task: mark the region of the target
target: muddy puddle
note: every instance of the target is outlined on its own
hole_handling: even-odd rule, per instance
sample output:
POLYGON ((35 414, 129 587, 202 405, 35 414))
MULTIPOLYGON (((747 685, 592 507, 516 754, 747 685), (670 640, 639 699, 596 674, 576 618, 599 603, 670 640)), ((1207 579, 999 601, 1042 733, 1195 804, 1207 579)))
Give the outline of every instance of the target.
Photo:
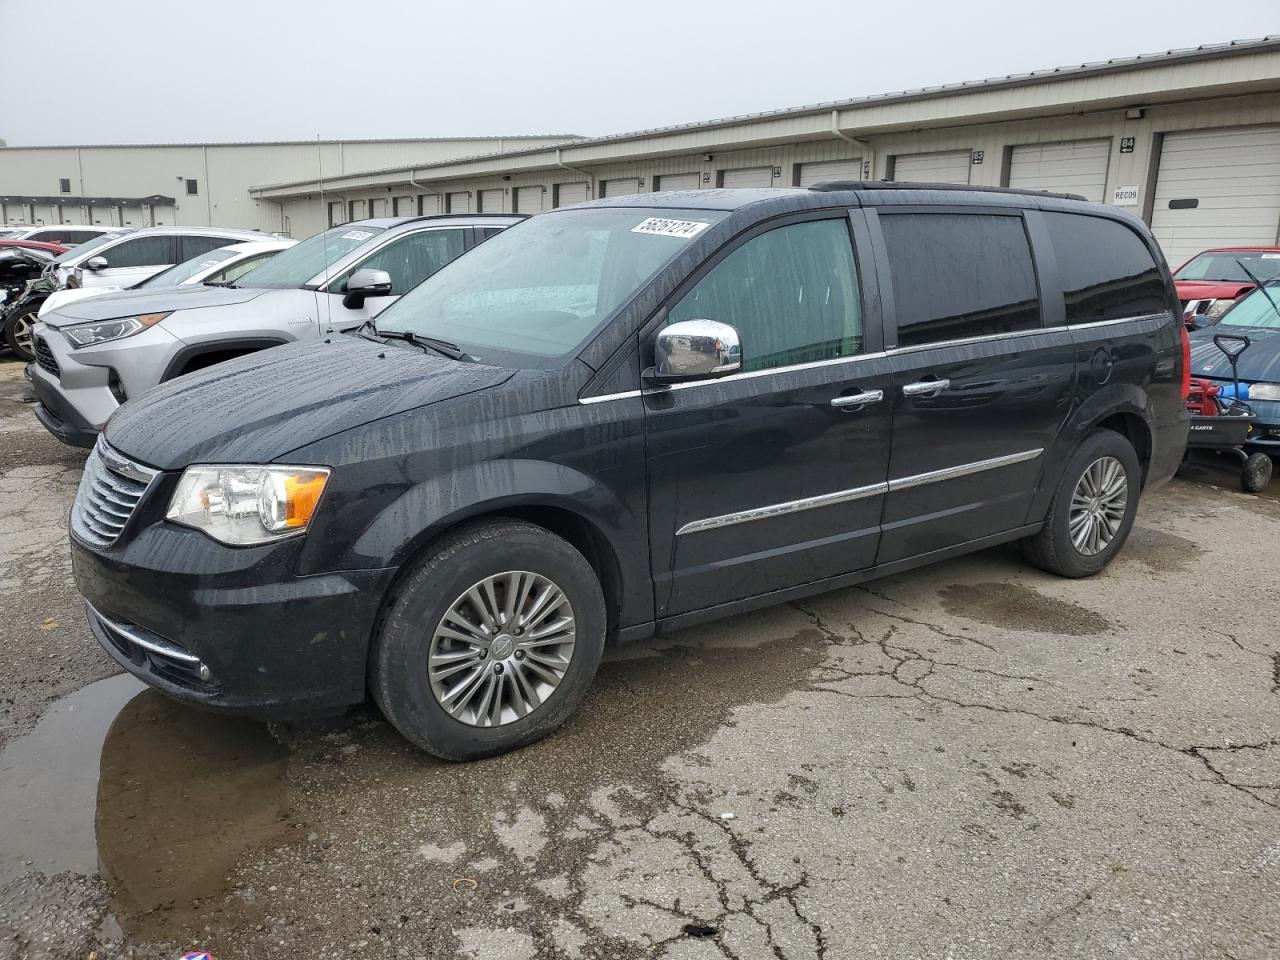
POLYGON ((206 714, 169 700, 125 674, 89 685, 52 706, 32 732, 9 743, 0 755, 0 885, 30 873, 100 875, 113 892, 113 912, 130 937, 165 939, 175 937, 201 902, 220 893, 235 861, 247 851, 281 841, 288 830, 288 793, 284 774, 287 753, 263 724, 206 714))
POLYGON ((1074 603, 1047 596, 1027 586, 1014 582, 988 582, 975 584, 953 584, 939 591, 943 608, 947 613, 1005 629, 1027 629, 1041 632, 1079 636, 1101 633, 1109 627, 1109 621, 1094 611, 1074 603))

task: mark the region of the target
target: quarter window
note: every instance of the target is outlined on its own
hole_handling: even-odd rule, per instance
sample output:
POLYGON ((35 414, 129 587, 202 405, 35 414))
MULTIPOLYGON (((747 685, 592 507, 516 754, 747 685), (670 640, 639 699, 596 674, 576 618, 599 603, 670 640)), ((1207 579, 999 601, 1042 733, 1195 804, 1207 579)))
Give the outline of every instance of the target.
POLYGON ((746 241, 719 263, 668 312, 669 323, 701 317, 734 325, 741 337, 743 370, 756 370, 856 355, 862 348, 863 329, 858 280, 847 222, 843 219, 801 222, 780 227, 746 241))
POLYGON ((1159 268, 1151 253, 1136 233, 1121 223, 1104 218, 1062 213, 1045 213, 1045 219, 1056 256, 1065 297, 1066 319, 1069 324, 1092 323, 1169 311, 1169 296, 1159 268))
POLYGON ((1032 329, 1041 326, 1036 278, 1025 228, 1019 215, 931 214, 883 214, 880 220, 891 267, 897 322, 897 346, 906 347, 1032 329))

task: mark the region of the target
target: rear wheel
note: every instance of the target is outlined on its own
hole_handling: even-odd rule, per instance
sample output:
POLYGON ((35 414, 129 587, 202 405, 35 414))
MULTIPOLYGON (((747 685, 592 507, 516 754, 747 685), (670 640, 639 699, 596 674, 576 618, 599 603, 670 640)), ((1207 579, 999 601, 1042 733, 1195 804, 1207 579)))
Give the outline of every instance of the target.
POLYGON ((1260 452, 1254 452, 1247 457, 1241 471, 1241 485, 1246 492, 1256 493, 1264 491, 1271 482, 1273 471, 1273 462, 1268 454, 1260 452))
POLYGON ((496 520, 475 524, 446 537, 406 575, 390 603, 375 640, 370 678, 374 697, 390 722, 413 743, 440 757, 456 760, 476 759, 524 746, 552 732, 573 712, 593 678, 603 653, 606 625, 604 599, 598 579, 583 555, 565 540, 539 527, 518 521, 496 520))
POLYGON ((3 333, 5 344, 22 361, 29 362, 35 359, 32 330, 38 314, 38 308, 28 308, 7 318, 4 325, 3 333))
POLYGON ((1026 555, 1034 565, 1063 576, 1077 578, 1096 574, 1110 562, 1126 540, 1132 527, 1139 499, 1141 468, 1133 447, 1125 437, 1111 430, 1099 429, 1086 437, 1069 459, 1060 478, 1043 529, 1023 543, 1026 555))

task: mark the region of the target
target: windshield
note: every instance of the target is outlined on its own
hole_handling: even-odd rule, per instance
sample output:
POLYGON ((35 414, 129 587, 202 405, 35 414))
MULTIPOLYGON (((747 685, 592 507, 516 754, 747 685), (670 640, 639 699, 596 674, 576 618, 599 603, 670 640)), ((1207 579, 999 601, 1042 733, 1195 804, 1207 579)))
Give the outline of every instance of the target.
POLYGON ((1202 253, 1183 266, 1174 276, 1174 280, 1201 281, 1217 281, 1249 283, 1253 282, 1246 271, 1240 267, 1240 262, 1260 280, 1265 281, 1280 278, 1280 252, 1239 250, 1241 251, 1222 251, 1202 253))
POLYGON ((574 351, 698 233, 727 216, 724 212, 619 208, 579 208, 539 215, 496 235, 427 279, 377 317, 377 330, 414 333, 455 343, 483 362, 539 366, 574 351))
POLYGON ((118 239, 124 234, 118 233, 107 233, 87 240, 76 245, 66 252, 55 258, 55 262, 60 264, 81 256, 87 252, 102 246, 107 243, 118 239))
POLYGON ((1262 328, 1280 329, 1280 314, 1268 299, 1267 294, 1280 307, 1280 283, 1267 283, 1265 291, 1257 288, 1239 300, 1222 316, 1219 326, 1240 326, 1262 328))
POLYGON ((348 253, 370 240, 384 229, 368 226, 347 224, 315 235, 278 254, 262 265, 239 278, 236 286, 248 288, 288 289, 302 287, 322 272, 326 274, 322 281, 328 279, 328 269, 348 253))
POLYGON ((137 287, 156 288, 172 287, 180 285, 194 276, 237 255, 234 251, 223 248, 213 250, 160 272, 138 284, 137 287))

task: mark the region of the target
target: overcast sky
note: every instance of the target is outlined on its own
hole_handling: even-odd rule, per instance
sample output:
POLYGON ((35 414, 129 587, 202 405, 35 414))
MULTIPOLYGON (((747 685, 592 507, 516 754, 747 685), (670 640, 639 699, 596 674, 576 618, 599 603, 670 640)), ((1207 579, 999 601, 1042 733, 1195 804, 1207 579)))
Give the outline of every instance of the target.
POLYGON ((887 4, 777 0, 601 2, 458 0, 218 0, 0 0, 0 68, 8 78, 30 76, 30 83, 5 84, 0 95, 0 136, 11 145, 570 133, 598 135, 1245 38, 1280 33, 1278 0, 1136 2, 1119 0, 995 3, 978 0, 900 0, 887 4))

